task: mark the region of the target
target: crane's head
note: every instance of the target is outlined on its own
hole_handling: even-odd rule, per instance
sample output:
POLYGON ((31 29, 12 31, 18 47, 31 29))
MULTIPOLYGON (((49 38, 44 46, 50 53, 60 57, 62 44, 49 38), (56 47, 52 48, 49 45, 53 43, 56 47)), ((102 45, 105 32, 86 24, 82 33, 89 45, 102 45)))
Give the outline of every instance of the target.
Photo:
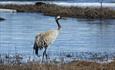
POLYGON ((62 19, 66 19, 64 17, 58 16, 57 15, 56 20, 62 19))
POLYGON ((61 16, 56 16, 55 19, 57 20, 61 19, 61 16))

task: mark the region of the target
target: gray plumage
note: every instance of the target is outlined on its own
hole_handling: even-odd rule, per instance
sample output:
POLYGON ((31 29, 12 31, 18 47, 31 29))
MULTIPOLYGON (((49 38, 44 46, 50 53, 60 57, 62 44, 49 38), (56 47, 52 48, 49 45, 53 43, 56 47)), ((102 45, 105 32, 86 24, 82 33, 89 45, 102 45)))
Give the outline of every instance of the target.
POLYGON ((38 56, 38 50, 42 50, 44 47, 45 51, 44 49, 42 60, 44 59, 44 55, 45 55, 47 60, 47 56, 46 51, 49 45, 53 43, 57 37, 60 31, 61 27, 61 26, 58 21, 58 20, 62 18, 59 16, 58 16, 55 18, 58 28, 54 30, 48 30, 47 32, 43 32, 39 33, 36 35, 34 44, 33 49, 34 50, 36 55, 38 56))

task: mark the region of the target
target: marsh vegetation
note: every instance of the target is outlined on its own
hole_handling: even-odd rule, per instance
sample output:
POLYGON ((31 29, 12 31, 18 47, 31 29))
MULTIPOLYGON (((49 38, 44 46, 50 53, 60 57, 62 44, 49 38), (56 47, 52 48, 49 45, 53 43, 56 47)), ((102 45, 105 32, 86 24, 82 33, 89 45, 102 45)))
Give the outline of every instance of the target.
POLYGON ((65 17, 69 17, 82 18, 88 18, 92 19, 101 18, 105 19, 110 18, 108 19, 113 18, 115 18, 115 10, 114 10, 110 8, 102 7, 104 8, 94 7, 75 7, 71 6, 71 7, 62 6, 51 4, 46 4, 41 2, 39 3, 39 2, 34 5, 14 5, 10 4, 6 5, 0 5, 0 8, 11 9, 17 10, 17 12, 40 12, 44 14, 44 15, 48 15, 52 16, 61 15, 65 17))
POLYGON ((66 63, 62 60, 61 62, 52 61, 43 63, 41 63, 38 61, 33 61, 27 60, 29 61, 25 63, 21 63, 22 57, 21 58, 19 54, 14 55, 16 56, 12 56, 15 58, 8 57, 11 55, 5 55, 5 58, 1 58, 0 56, 0 62, 2 61, 2 63, 0 63, 0 69, 1 70, 115 70, 115 66, 114 68, 115 64, 115 61, 110 62, 106 63, 100 63, 88 61, 75 60, 70 62, 66 63))

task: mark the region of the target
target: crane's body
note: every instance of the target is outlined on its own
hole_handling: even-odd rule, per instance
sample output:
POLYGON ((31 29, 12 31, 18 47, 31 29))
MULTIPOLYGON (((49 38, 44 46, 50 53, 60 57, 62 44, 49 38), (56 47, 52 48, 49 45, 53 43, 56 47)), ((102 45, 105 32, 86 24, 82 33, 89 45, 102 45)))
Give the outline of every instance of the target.
POLYGON ((35 41, 37 45, 38 49, 43 49, 44 47, 44 45, 47 49, 48 46, 45 46, 45 45, 49 45, 53 43, 56 39, 59 33, 59 30, 49 30, 46 32, 42 32, 37 34, 35 40, 35 41))
POLYGON ((56 17, 56 21, 58 28, 55 30, 48 30, 47 32, 43 32, 39 33, 36 35, 33 49, 35 50, 35 53, 38 57, 38 50, 42 50, 44 48, 45 49, 43 53, 43 56, 42 61, 44 59, 44 55, 45 55, 47 60, 47 56, 46 51, 49 45, 53 43, 56 39, 60 31, 61 27, 61 26, 58 21, 58 20, 62 18, 59 16, 56 17))

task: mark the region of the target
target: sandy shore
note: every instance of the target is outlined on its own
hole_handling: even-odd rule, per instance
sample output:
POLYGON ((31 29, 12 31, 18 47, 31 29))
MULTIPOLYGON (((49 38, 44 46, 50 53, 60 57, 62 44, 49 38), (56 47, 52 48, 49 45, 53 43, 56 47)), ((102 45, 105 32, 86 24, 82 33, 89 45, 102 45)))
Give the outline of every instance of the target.
POLYGON ((82 18, 88 18, 95 19, 99 18, 108 19, 109 17, 109 19, 113 18, 111 19, 115 18, 115 10, 113 10, 109 8, 103 7, 105 8, 97 8, 99 7, 95 8, 97 7, 90 8, 92 7, 88 7, 82 8, 84 7, 79 7, 69 6, 71 7, 62 6, 51 4, 37 3, 34 5, 16 5, 12 4, 4 5, 0 5, 0 8, 3 9, 12 9, 17 11, 18 12, 36 12, 40 13, 38 12, 45 14, 43 15, 48 15, 53 16, 60 15, 65 17, 69 17, 82 18))

